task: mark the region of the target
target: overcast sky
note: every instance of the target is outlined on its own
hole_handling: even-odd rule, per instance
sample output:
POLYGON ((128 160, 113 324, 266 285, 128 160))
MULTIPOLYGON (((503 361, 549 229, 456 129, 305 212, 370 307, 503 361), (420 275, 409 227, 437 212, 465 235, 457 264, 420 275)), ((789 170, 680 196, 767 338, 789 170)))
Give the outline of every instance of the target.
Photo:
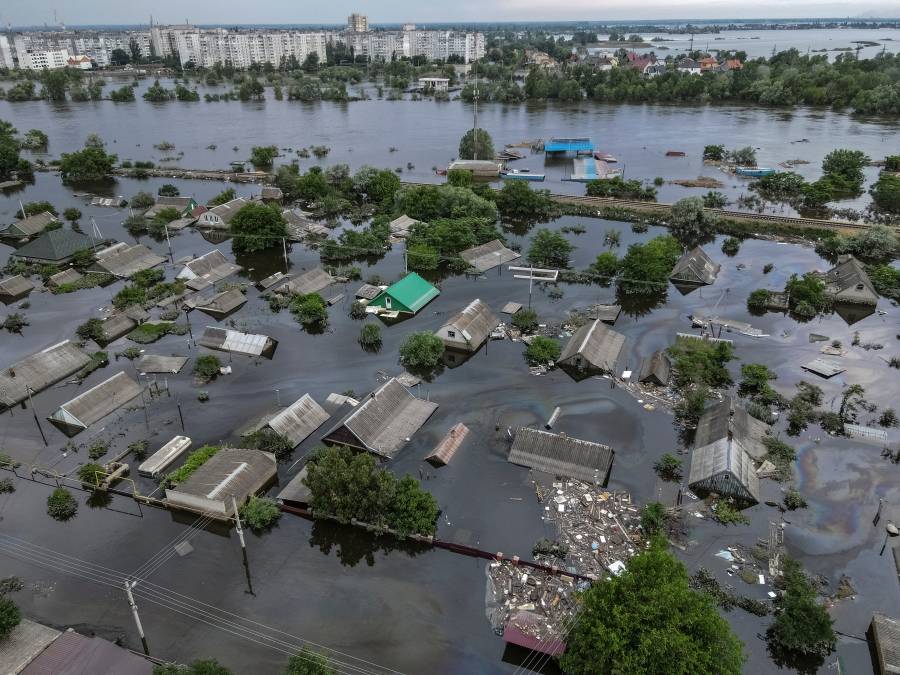
POLYGON ((371 22, 453 22, 476 21, 679 19, 702 18, 763 18, 900 16, 900 0, 847 0, 840 2, 817 0, 760 0, 750 3, 731 0, 603 0, 568 0, 561 2, 546 0, 457 0, 451 3, 414 0, 334 0, 324 3, 313 0, 261 0, 254 2, 231 0, 123 0, 0 0, 0 22, 16 26, 52 24, 55 8, 60 20, 70 25, 87 24, 124 24, 147 23, 152 12, 155 21, 162 23, 180 23, 186 19, 194 23, 343 23, 350 12, 357 11, 368 15, 371 22))

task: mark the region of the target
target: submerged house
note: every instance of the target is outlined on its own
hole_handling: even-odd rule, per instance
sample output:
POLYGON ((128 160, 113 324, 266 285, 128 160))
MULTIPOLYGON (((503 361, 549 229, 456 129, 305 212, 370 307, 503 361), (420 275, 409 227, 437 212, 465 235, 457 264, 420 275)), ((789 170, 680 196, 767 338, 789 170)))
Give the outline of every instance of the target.
POLYGON ((874 613, 867 634, 871 645, 870 649, 875 665, 875 675, 897 675, 900 671, 900 620, 880 613, 874 613))
POLYGON ((201 256, 188 261, 177 275, 177 279, 189 281, 199 279, 212 283, 222 280, 241 270, 241 267, 228 261, 226 257, 217 249, 216 249, 201 256))
POLYGON ((238 310, 247 302, 247 298, 239 288, 231 288, 231 289, 218 293, 209 298, 194 304, 194 308, 211 316, 219 320, 225 318, 238 310))
POLYGON ((69 262, 77 252, 93 248, 106 242, 94 240, 87 235, 68 229, 57 229, 44 233, 10 254, 10 258, 41 264, 58 264, 69 262))
POLYGON ((496 239, 489 242, 462 251, 459 255, 468 264, 479 272, 485 272, 495 267, 512 261, 520 257, 520 254, 504 246, 501 241, 496 239))
POLYGON ((665 350, 658 350, 649 357, 645 359, 642 363, 638 379, 640 383, 657 385, 658 386, 667 386, 671 376, 671 362, 665 350))
POLYGON ((617 373, 621 364, 626 340, 625 336, 609 328, 598 319, 581 327, 569 340, 562 352, 557 364, 562 367, 566 367, 584 374, 595 372, 617 373))
POLYGON ((242 431, 242 435, 246 436, 267 428, 284 437, 295 447, 304 441, 330 417, 329 412, 322 408, 309 394, 305 394, 292 404, 276 413, 264 415, 242 431))
POLYGON ((396 378, 392 378, 355 405, 345 404, 350 410, 321 438, 327 445, 343 445, 361 451, 369 452, 389 459, 394 457, 397 453, 434 412, 439 405, 414 397, 396 378))
POLYGON ((206 514, 220 520, 230 519, 234 512, 234 505, 240 506, 274 480, 277 474, 276 457, 271 453, 248 449, 222 448, 193 472, 187 480, 166 491, 166 501, 169 506, 206 514))
POLYGON ((700 418, 696 432, 688 483, 691 490, 701 496, 715 494, 734 499, 745 506, 760 502, 759 482, 753 459, 762 459, 766 452, 763 439, 768 432, 768 425, 752 417, 729 396, 724 401, 708 408, 700 418))
POLYGON ((193 197, 173 196, 158 196, 154 205, 149 208, 144 214, 145 218, 151 219, 165 209, 174 209, 179 212, 181 217, 186 217, 191 215, 198 205, 196 201, 193 197))
POLYGON ((68 436, 74 436, 142 394, 142 387, 122 371, 64 404, 47 419, 68 436))
POLYGON ((384 289, 367 305, 371 307, 377 307, 395 315, 402 314, 414 315, 441 293, 438 289, 413 271, 407 276, 384 289))
POLYGON ((448 171, 465 171, 471 173, 473 177, 484 178, 494 178, 498 177, 502 168, 502 164, 492 160, 458 159, 448 165, 448 171))
POLYGON ((408 237, 411 228, 415 225, 421 222, 404 214, 389 222, 389 229, 391 236, 400 239, 408 237))
POLYGON ((151 249, 141 244, 131 245, 121 242, 95 252, 96 261, 90 269, 109 274, 119 278, 128 278, 138 272, 150 269, 165 262, 164 258, 156 254, 151 249))
POLYGON ((605 445, 533 428, 521 427, 517 431, 508 458, 509 462, 556 476, 574 478, 599 485, 607 484, 614 457, 613 449, 605 445))
POLYGON ((476 352, 489 337, 494 328, 499 324, 499 320, 485 303, 479 299, 475 299, 461 311, 443 325, 435 333, 444 343, 447 348, 470 352, 476 352))
POLYGON ((233 330, 209 326, 204 331, 197 343, 202 346, 219 351, 223 351, 257 357, 272 358, 279 341, 265 335, 244 333, 233 330))
POLYGON ((697 246, 692 250, 685 252, 675 265, 670 275, 670 279, 673 283, 689 285, 710 285, 714 283, 721 266, 713 262, 701 247, 697 246))
POLYGON ((31 280, 20 275, 9 277, 0 281, 0 301, 7 303, 15 302, 25 297, 34 289, 35 285, 31 280))
POLYGON ((594 146, 590 138, 584 137, 579 138, 550 138, 544 145, 544 150, 545 154, 554 155, 571 155, 592 154, 594 150, 594 146))
POLYGON ((862 264, 851 255, 841 255, 838 260, 838 264, 826 273, 819 275, 825 284, 825 292, 836 303, 844 303, 861 305, 876 306, 879 296, 862 264))
POLYGON ((47 211, 35 214, 14 222, 4 229, 0 231, 0 238, 4 239, 21 240, 29 239, 43 232, 48 227, 60 222, 58 218, 50 212, 47 211))
POLYGON ((201 214, 196 222, 197 227, 213 229, 227 230, 232 219, 248 201, 242 198, 237 198, 214 207, 201 214))
POLYGON ((288 283, 283 285, 276 289, 276 292, 283 293, 306 295, 319 292, 335 283, 335 278, 320 266, 304 272, 291 279, 288 283))
POLYGON ((34 395, 79 371, 90 362, 90 357, 71 341, 67 340, 53 345, 12 364, 0 371, 0 410, 5 410, 28 399, 29 394, 34 395))

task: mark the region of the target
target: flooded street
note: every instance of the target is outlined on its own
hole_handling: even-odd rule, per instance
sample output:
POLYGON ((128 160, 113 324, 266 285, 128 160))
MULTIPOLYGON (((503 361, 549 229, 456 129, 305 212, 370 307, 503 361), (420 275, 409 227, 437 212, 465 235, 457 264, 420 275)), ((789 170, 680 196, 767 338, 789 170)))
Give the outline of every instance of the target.
MULTIPOLYGON (((485 562, 437 549, 417 550, 349 528, 307 521, 286 513, 275 530, 247 541, 254 595, 247 591, 236 534, 201 531, 191 538, 193 553, 172 557, 153 574, 151 582, 313 641, 405 673, 511 673, 516 669, 485 617, 485 562)), ((533 543, 556 533, 553 524, 544 522, 529 470, 507 463, 509 428, 543 424, 558 405, 563 411, 553 430, 612 446, 616 452, 608 487, 629 491, 639 505, 658 498, 662 486, 652 468, 662 454, 683 450, 670 413, 647 409, 631 393, 599 376, 576 382, 559 369, 538 377, 528 371, 521 342, 495 341, 412 390, 440 407, 388 466, 394 473, 419 476, 442 508, 437 534, 443 540, 530 559, 533 543), (452 426, 461 421, 472 433, 449 465, 438 470, 422 461, 452 426)), ((414 318, 382 329, 383 345, 377 355, 362 350, 356 340, 363 323, 347 316, 359 281, 336 286, 323 295, 345 294, 329 311, 329 327, 321 336, 304 333, 287 310, 275 315, 252 286, 245 307, 220 323, 196 311, 189 316, 194 338, 209 324, 268 335, 280 341, 272 361, 217 353, 234 371, 202 386, 190 374, 191 362, 178 376, 139 378, 169 389, 143 407, 125 407, 73 439, 83 447, 98 437, 112 442, 109 458, 145 437, 153 451, 181 431, 178 404, 194 447, 220 441, 239 444, 238 430, 254 418, 309 393, 319 402, 332 392, 364 395, 401 370, 397 349, 409 332, 433 330, 476 297, 497 312, 509 300, 528 305, 528 284, 503 267, 476 279, 458 275, 435 279, 442 293, 414 318)), ((446 166, 471 118, 469 106, 459 103, 365 101, 346 105, 269 102, 262 104, 53 104, 0 102, 0 119, 48 132, 53 155, 79 148, 88 132, 100 133, 120 159, 159 161, 154 144, 170 140, 184 154, 179 166, 222 169, 257 145, 276 143, 285 149, 324 143, 333 149, 324 163, 404 167, 401 180, 438 180, 431 167, 446 166)), ((615 329, 625 334, 629 370, 691 328, 690 315, 700 311, 751 323, 768 337, 732 334, 738 359, 729 365, 737 382, 741 363, 765 363, 779 376, 772 386, 788 397, 802 379, 824 389, 824 407, 831 407, 845 385, 859 382, 882 410, 900 402, 899 372, 885 363, 900 350, 898 309, 882 297, 878 310, 850 325, 837 313, 804 324, 778 313, 750 316, 745 299, 754 288, 782 289, 790 274, 831 267, 810 246, 748 239, 734 258, 722 254, 720 237, 703 248, 722 269, 715 284, 684 295, 673 286, 651 306, 626 300, 615 329), (843 373, 824 381, 799 367, 819 356, 822 342, 809 342, 813 332, 848 347, 843 373), (850 346, 856 330, 864 342, 883 343, 881 352, 850 346)), ((478 119, 498 144, 554 135, 590 134, 598 146, 619 156, 628 177, 691 178, 712 171, 700 161, 704 144, 754 145, 762 165, 799 157, 812 161, 797 171, 816 177, 822 157, 834 147, 853 147, 880 158, 900 123, 858 119, 830 111, 584 105, 485 106, 478 119), (666 159, 670 147, 688 152, 687 158, 666 159)), ((840 632, 862 637, 874 610, 898 615, 900 592, 890 548, 879 558, 884 529, 871 524, 880 498, 897 506, 884 517, 900 518, 900 474, 875 443, 829 437, 815 425, 790 442, 799 449, 794 481, 810 508, 786 513, 785 546, 810 571, 828 577, 832 594, 841 575, 848 575, 859 596, 838 602, 831 613, 840 632)), ((192 521, 115 496, 107 508, 90 508, 81 492, 77 518, 60 524, 44 514, 52 482, 18 479, 14 494, 0 495, 0 531, 127 574, 179 536, 192 521)), ((0 576, 19 575, 28 589, 17 597, 25 614, 50 624, 83 626, 141 647, 122 591, 0 555, 0 576)), ((43 418, 85 389, 122 370, 137 378, 135 363, 112 355, 133 344, 122 338, 106 347, 112 363, 90 375, 82 386, 62 383, 33 397, 48 444, 45 448, 30 409, 19 407, 0 415, 0 448, 24 464, 71 472, 87 459, 85 450, 64 454, 67 438, 43 418)), ((177 661, 212 655, 239 673, 278 673, 288 656, 156 606, 151 599, 139 600, 151 653, 177 661)), ((0 331, 1 367, 74 335, 75 327, 99 312, 125 283, 66 294, 33 291, 22 336, 0 331)), ((752 547, 780 517, 776 509, 761 503, 745 512, 752 524, 727 527, 689 516, 689 543, 679 555, 692 570, 703 565, 741 593, 763 600, 771 586, 749 586, 725 575, 726 563, 713 554, 736 543, 752 547)), ((127 210, 92 208, 51 174, 38 173, 34 185, 0 195, 0 224, 10 223, 21 201, 49 200, 59 211, 74 205, 83 211, 82 227, 93 217, 104 237, 143 244, 168 257, 167 243, 128 234, 120 224, 127 210)), ((585 234, 565 234, 576 247, 571 266, 586 268, 602 250, 605 230, 621 230, 619 253, 666 231, 657 227, 636 235, 626 223, 566 216, 546 226, 555 230, 582 224, 585 234)), ((561 299, 536 284, 532 301, 542 323, 561 322, 572 309, 617 301, 615 288, 561 283, 561 299)), ((294 243, 287 268, 279 249, 235 261, 247 268, 231 281, 255 282, 277 271, 296 273, 320 265, 318 252, 294 243)), ((727 617, 747 647, 747 673, 778 673, 760 637, 770 620, 735 609, 727 617)), ((129 197, 170 182, 202 204, 229 185, 205 181, 121 179, 105 193, 129 197)), ((845 673, 871 673, 867 644, 845 635, 821 672, 840 656, 845 673)), ((218 249, 233 260, 229 241, 215 246, 190 227, 171 238, 174 260, 218 249)), ((372 264, 356 262, 363 274, 393 281, 405 271, 402 243, 372 264)), ((145 348, 148 354, 190 356, 206 353, 187 336, 169 335, 145 348)), ((296 471, 293 463, 318 446, 323 426, 278 467, 282 486, 296 471)), ((562 181, 564 166, 550 165, 546 188, 581 193, 582 186, 562 181)), ((534 229, 506 231, 509 244, 527 251, 534 229)), ((764 499, 780 502, 787 484, 761 481, 764 499)), ((659 201, 706 192, 665 185, 659 201)), ((732 198, 746 190, 746 184, 722 174, 732 198)), ((234 184, 239 196, 257 195, 260 186, 234 184)), ((543 167, 543 156, 534 155, 519 166, 543 167)), ((145 495, 154 488, 152 481, 134 476, 145 495)), ((181 267, 166 264, 166 277, 171 280, 181 267)), ((12 249, 0 244, 0 266, 12 249)))

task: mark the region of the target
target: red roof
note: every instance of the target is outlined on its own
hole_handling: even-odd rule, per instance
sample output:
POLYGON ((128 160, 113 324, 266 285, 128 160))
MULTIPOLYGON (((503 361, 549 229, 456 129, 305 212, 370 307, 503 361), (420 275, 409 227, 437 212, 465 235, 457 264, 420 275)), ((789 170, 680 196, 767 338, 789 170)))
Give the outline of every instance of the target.
POLYGON ((200 217, 204 213, 210 209, 203 205, 199 205, 193 209, 191 213, 192 217, 200 217))
POLYGON ((743 67, 743 63, 738 59, 729 59, 725 61, 725 65, 728 70, 741 70, 743 67))

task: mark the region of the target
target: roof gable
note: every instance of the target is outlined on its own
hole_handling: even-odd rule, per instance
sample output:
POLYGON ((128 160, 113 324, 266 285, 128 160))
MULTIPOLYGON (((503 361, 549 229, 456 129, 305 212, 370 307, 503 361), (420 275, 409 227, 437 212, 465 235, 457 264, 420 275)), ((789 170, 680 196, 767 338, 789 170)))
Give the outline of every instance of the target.
POLYGON ((409 311, 415 313, 440 294, 439 290, 416 273, 412 272, 400 280, 391 285, 374 298, 373 303, 379 304, 385 296, 390 296, 392 300, 398 303, 409 311))
POLYGON ((555 475, 575 478, 598 484, 605 484, 613 462, 614 452, 609 446, 527 427, 521 427, 517 431, 508 459, 512 463, 521 465, 555 475))

